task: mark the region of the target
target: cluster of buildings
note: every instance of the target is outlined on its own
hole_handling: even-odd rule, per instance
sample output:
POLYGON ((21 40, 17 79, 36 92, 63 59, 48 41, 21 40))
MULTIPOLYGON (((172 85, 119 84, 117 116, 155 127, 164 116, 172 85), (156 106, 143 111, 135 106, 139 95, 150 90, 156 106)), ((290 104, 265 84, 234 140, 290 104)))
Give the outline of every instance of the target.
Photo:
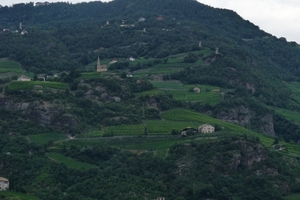
POLYGON ((49 5, 51 3, 49 2, 45 1, 47 2, 37 2, 36 1, 35 6, 42 6, 49 5))
MULTIPOLYGON (((100 59, 98 56, 97 63, 96 71, 99 72, 103 72, 107 71, 107 65, 103 65, 100 63, 100 59)), ((113 58, 109 64, 113 64, 118 62, 118 59, 117 58, 113 58)), ((135 58, 131 56, 126 59, 129 61, 135 61, 135 58)))
POLYGON ((190 132, 194 134, 199 133, 210 133, 215 132, 215 127, 209 124, 205 124, 201 125, 197 128, 199 129, 195 129, 191 127, 188 127, 184 129, 179 133, 183 136, 189 135, 187 134, 190 132))
POLYGON ((2 32, 5 33, 20 33, 22 35, 28 34, 28 31, 24 30, 23 31, 22 22, 20 22, 19 26, 19 30, 17 30, 11 31, 10 29, 6 28, 4 28, 2 32))

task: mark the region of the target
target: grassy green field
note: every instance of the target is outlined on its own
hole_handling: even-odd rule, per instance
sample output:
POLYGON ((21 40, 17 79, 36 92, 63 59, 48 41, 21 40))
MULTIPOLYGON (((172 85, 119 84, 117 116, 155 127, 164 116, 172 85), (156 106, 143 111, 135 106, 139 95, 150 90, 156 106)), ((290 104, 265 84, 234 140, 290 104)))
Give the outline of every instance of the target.
POLYGON ((8 86, 8 89, 11 90, 25 90, 33 88, 35 86, 42 86, 42 87, 55 89, 66 90, 68 87, 69 86, 65 83, 58 82, 54 82, 36 81, 13 81, 15 82, 11 82, 8 86))
POLYGON ((300 82, 289 82, 291 83, 286 83, 287 86, 291 89, 292 93, 291 97, 295 99, 299 102, 300 102, 300 82))
POLYGON ((28 136, 31 142, 39 144, 45 144, 49 142, 50 141, 54 142, 57 141, 64 140, 68 138, 67 135, 63 134, 53 133, 48 133, 46 134, 30 135, 28 136))
POLYGON ((144 125, 142 124, 139 124, 135 125, 125 125, 115 126, 107 127, 104 131, 103 129, 101 133, 104 135, 123 136, 121 135, 132 136, 136 136, 140 135, 144 133, 144 125))
POLYGON ((38 200, 39 198, 32 196, 31 195, 17 192, 7 191, 1 191, 0 194, 0 199, 15 200, 38 200))
POLYGON ((22 73, 22 69, 19 63, 11 60, 5 59, 0 59, 0 73, 5 73, 9 72, 22 73))
POLYGON ((295 194, 291 194, 285 197, 284 199, 287 200, 299 200, 300 198, 300 193, 293 193, 295 194))
POLYGON ((299 124, 300 124, 300 117, 299 112, 295 111, 292 111, 284 109, 278 108, 274 108, 276 112, 282 115, 288 119, 289 120, 291 120, 299 124))
POLYGON ((183 122, 179 121, 161 120, 147 120, 145 124, 130 125, 112 126, 108 127, 103 130, 93 130, 84 134, 79 136, 84 138, 89 137, 101 137, 105 135, 108 136, 136 136, 145 135, 145 126, 147 129, 147 134, 150 135, 170 135, 173 129, 174 130, 180 131, 183 129, 187 127, 188 127, 198 128, 199 124, 196 122, 183 121, 183 122))
POLYGON ((120 137, 96 139, 84 139, 70 140, 57 144, 57 148, 62 148, 63 145, 70 147, 71 145, 75 145, 80 148, 83 148, 89 146, 93 146, 106 145, 133 150, 160 150, 167 149, 176 143, 183 143, 191 141, 191 139, 176 136, 162 137, 159 136, 155 137, 146 137, 142 136, 144 137, 120 137))
MULTIPOLYGON (((201 60, 196 61, 198 62, 192 63, 186 63, 184 62, 184 58, 189 54, 187 53, 182 53, 180 54, 172 55, 167 58, 167 62, 165 64, 164 62, 145 69, 138 70, 134 72, 134 76, 141 77, 145 77, 149 75, 149 74, 154 75, 158 75, 170 74, 181 70, 184 68, 191 67, 197 65, 202 65, 205 63, 201 60)), ((209 49, 209 48, 200 49, 202 50, 191 52, 196 54, 197 55, 201 54, 205 57, 214 52, 209 49)), ((131 63, 132 65, 136 65, 138 63, 144 64, 150 61, 154 61, 156 59, 148 59, 140 58, 131 63)))
POLYGON ((97 168, 97 166, 91 164, 78 161, 71 159, 60 154, 51 152, 52 153, 47 153, 48 157, 52 160, 59 163, 64 163, 67 167, 76 169, 80 170, 84 169, 85 170, 95 168, 97 168))
POLYGON ((190 121, 176 122, 168 120, 147 120, 147 122, 146 126, 148 129, 148 133, 149 135, 156 134, 171 134, 172 130, 180 131, 187 127, 192 127, 196 129, 198 128, 199 124, 196 122, 190 121))
POLYGON ((221 88, 213 86, 203 85, 182 85, 180 82, 176 81, 152 81, 151 83, 157 88, 149 91, 147 91, 136 94, 137 96, 152 95, 156 95, 160 94, 167 93, 172 95, 174 99, 184 101, 199 102, 203 104, 209 103, 207 104, 215 105, 221 101, 223 97, 222 96, 221 88), (189 91, 194 88, 198 86, 201 90, 201 92, 199 93, 189 91))

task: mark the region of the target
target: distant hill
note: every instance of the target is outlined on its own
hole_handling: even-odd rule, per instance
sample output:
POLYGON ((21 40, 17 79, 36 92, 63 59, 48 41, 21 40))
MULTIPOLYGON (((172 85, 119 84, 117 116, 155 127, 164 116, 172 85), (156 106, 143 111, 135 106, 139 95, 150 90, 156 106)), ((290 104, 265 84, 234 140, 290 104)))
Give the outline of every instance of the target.
POLYGON ((63 3, 52 3, 48 5, 20 4, 0 8, 0 74, 0 158, 1 174, 12 181, 11 189, 20 192, 27 192, 42 199, 155 199, 162 197, 174 199, 254 199, 265 197, 272 199, 283 199, 285 195, 299 192, 299 162, 300 122, 298 114, 300 110, 300 44, 275 37, 246 20, 233 11, 213 8, 192 0, 115 0, 109 3, 95 2, 75 4, 63 3), (216 133, 202 134, 196 131, 199 126, 208 123, 215 127, 216 133), (16 81, 20 75, 30 76, 33 81, 16 81), (105 70, 99 72, 95 71, 99 65, 105 70))

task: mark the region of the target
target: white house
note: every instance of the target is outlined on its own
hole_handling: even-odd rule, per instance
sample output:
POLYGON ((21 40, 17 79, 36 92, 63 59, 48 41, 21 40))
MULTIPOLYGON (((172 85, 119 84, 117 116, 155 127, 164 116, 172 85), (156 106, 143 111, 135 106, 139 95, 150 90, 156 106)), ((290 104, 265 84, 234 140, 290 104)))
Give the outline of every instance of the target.
POLYGON ((198 127, 198 132, 205 133, 211 133, 215 131, 215 127, 209 124, 204 124, 198 127))
POLYGON ((144 17, 141 17, 137 20, 140 22, 142 22, 146 20, 144 17))
POLYGON ((8 179, 1 177, 0 178, 0 191, 6 190, 9 189, 9 183, 8 179))
POLYGON ((193 90, 194 92, 199 93, 201 92, 201 89, 198 87, 194 87, 193 90))
POLYGON ((130 61, 135 61, 135 58, 131 56, 127 59, 130 61))
POLYGON ((18 81, 31 81, 31 78, 27 76, 23 75, 21 75, 18 79, 18 81))
POLYGON ((109 63, 112 64, 118 62, 118 60, 119 59, 116 58, 112 59, 113 60, 109 63))

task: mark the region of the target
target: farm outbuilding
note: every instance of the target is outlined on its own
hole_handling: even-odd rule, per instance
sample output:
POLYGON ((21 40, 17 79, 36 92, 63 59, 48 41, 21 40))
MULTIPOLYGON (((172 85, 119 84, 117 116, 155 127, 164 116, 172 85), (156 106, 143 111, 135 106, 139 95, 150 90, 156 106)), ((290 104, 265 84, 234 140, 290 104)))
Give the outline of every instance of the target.
POLYGON ((184 129, 180 131, 180 134, 183 136, 185 136, 189 134, 196 134, 197 133, 197 129, 191 127, 188 127, 184 128, 184 129))

